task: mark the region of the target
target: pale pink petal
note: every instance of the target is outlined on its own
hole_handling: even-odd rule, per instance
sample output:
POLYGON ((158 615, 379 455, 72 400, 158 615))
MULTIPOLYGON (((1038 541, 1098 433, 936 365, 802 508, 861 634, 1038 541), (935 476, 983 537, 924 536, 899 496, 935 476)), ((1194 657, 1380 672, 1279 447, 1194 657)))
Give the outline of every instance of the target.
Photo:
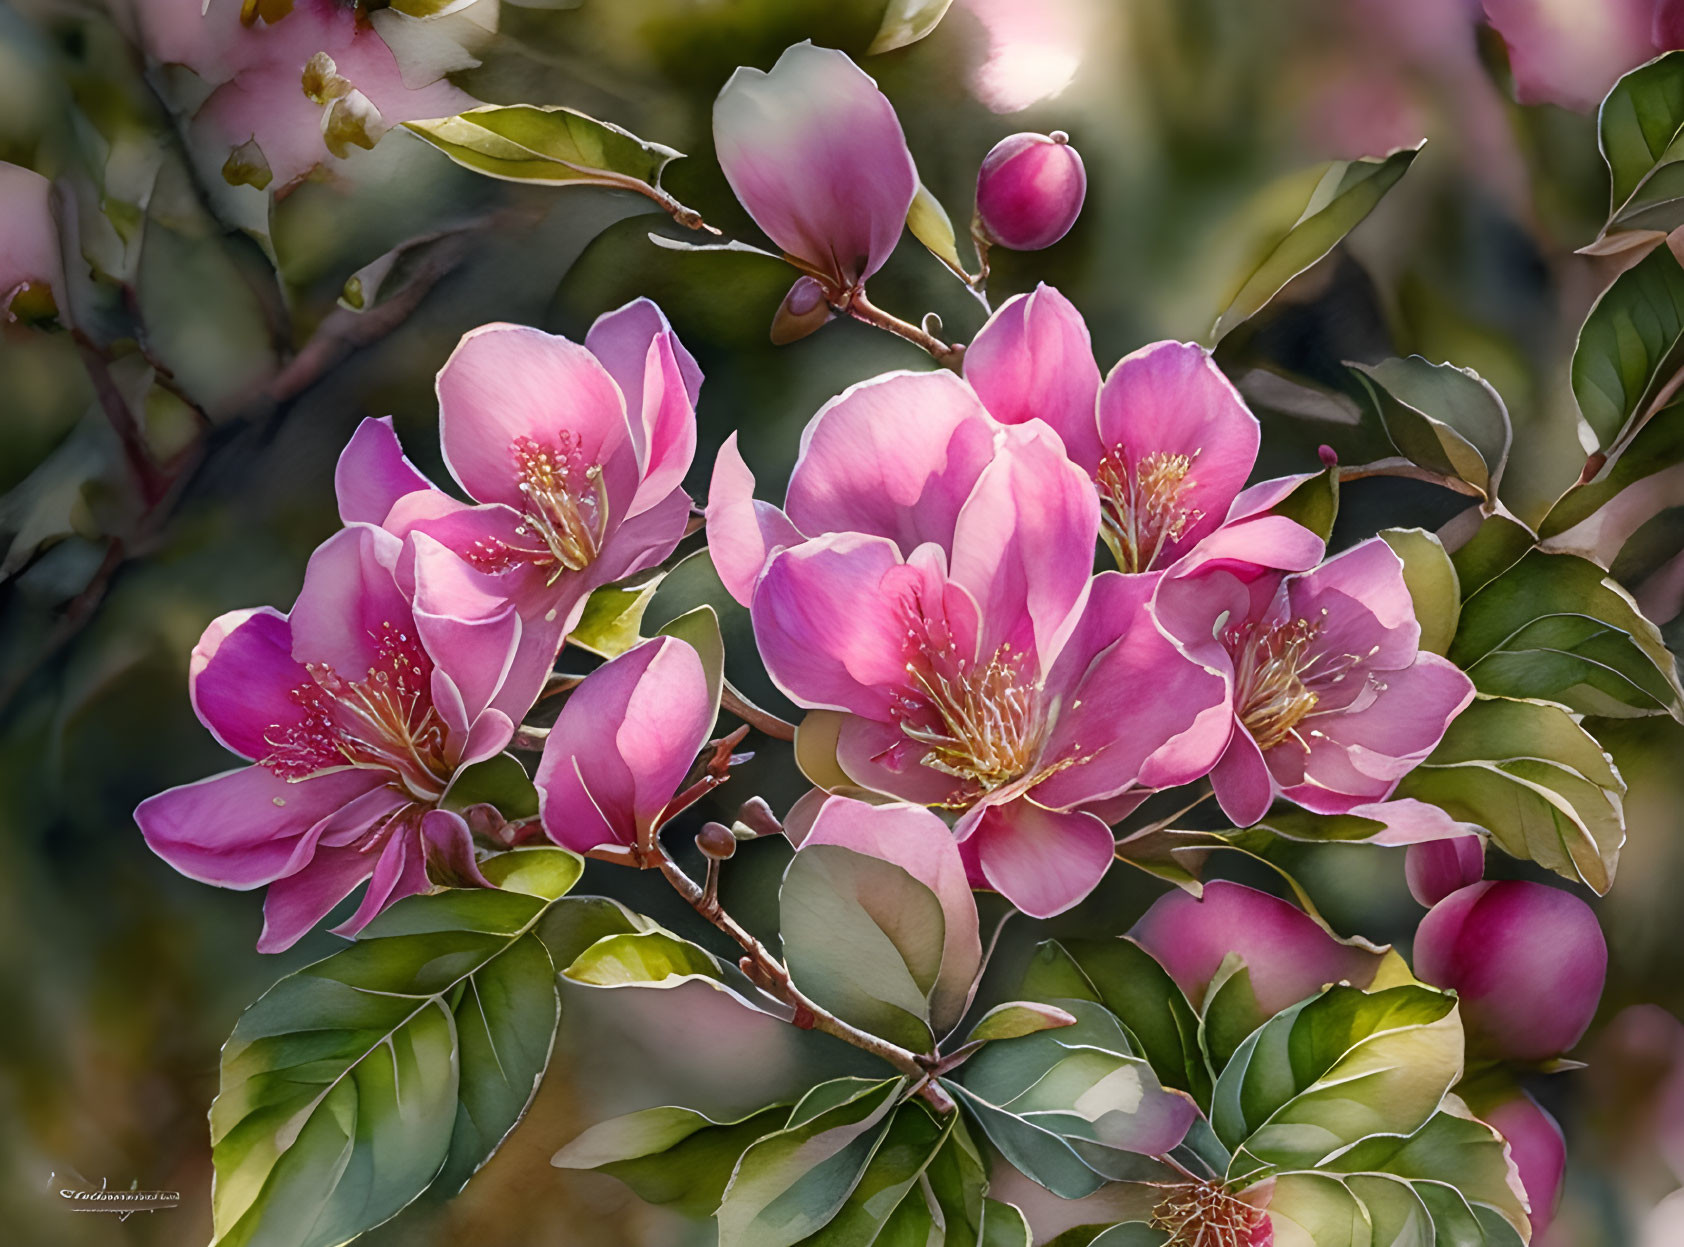
POLYGON ((716 158, 738 199, 772 241, 844 290, 866 279, 885 262, 900 237, 917 187, 917 174, 895 111, 876 86, 844 53, 803 42, 786 50, 770 73, 740 67, 722 90, 713 110, 716 158))
POLYGON ((692 500, 682 489, 673 489, 645 509, 627 519, 613 531, 594 563, 576 578, 586 594, 600 585, 624 579, 658 565, 671 555, 684 535, 693 513, 692 500))
POLYGON ((1044 919, 1078 905, 1099 883, 1114 859, 1115 843, 1109 827, 1088 813, 1049 811, 1025 799, 982 808, 961 848, 989 887, 1001 893, 1026 915, 1044 919))
POLYGON ((314 682, 306 668, 291 657, 292 634, 286 617, 270 607, 231 612, 211 621, 190 657, 189 688, 196 715, 223 746, 248 759, 260 759, 272 752, 271 738, 279 739, 279 729, 296 724, 303 715, 291 693, 314 682))
POLYGON ((13 298, 24 287, 48 286, 63 318, 68 314, 69 306, 61 265, 59 239, 51 207, 51 183, 38 172, 0 161, 0 322, 4 321, 13 298))
POLYGON ((1227 514, 1227 523, 1233 523, 1269 512, 1302 485, 1321 473, 1305 473, 1264 480, 1244 489, 1235 499, 1227 514))
POLYGON ((961 780, 921 763, 929 747, 908 737, 897 722, 875 720, 849 714, 843 718, 838 736, 837 761, 848 778, 861 787, 924 805, 943 805, 958 798, 965 788, 961 780))
POLYGON ((1196 567, 1226 570, 1249 581, 1267 570, 1304 571, 1314 568, 1324 557, 1325 545, 1314 532, 1283 516, 1261 515, 1252 518, 1228 523, 1210 533, 1186 554, 1177 570, 1189 571, 1196 567))
POLYGON ((454 732, 466 733, 478 717, 494 704, 512 718, 522 717, 535 701, 541 682, 520 689, 505 684, 523 626, 513 603, 498 593, 495 580, 476 571, 438 541, 418 531, 406 539, 399 576, 409 583, 417 632, 434 663, 432 678, 434 702, 442 711, 446 701, 439 688, 443 682, 452 686, 466 717, 449 725, 454 732))
POLYGON ((1331 982, 1349 982, 1359 987, 1369 984, 1378 968, 1382 953, 1372 949, 1340 941, 1299 908, 1271 895, 1230 881, 1206 882, 1201 899, 1177 889, 1160 896, 1127 934, 1161 964, 1196 1007, 1201 1006, 1206 991, 1228 955, 1237 954, 1246 962, 1255 999, 1265 1014, 1272 1015, 1312 995, 1331 982))
POLYGON ((1507 46, 1518 100, 1523 104, 1552 103, 1585 112, 1593 111, 1619 76, 1654 56, 1656 49, 1651 41, 1655 0, 1602 0, 1588 5, 1581 0, 1483 0, 1486 15, 1507 46))
POLYGON ((769 558, 780 548, 796 545, 804 538, 780 508, 753 497, 755 478, 743 460, 737 446, 737 431, 733 431, 722 445, 715 460, 706 513, 708 547, 714 566, 727 590, 742 606, 750 604, 755 583, 769 558))
POLYGON ((964 359, 964 375, 991 414, 1002 423, 1017 424, 1039 418, 1058 432, 1071 459, 1092 475, 1104 451, 1099 442, 1096 406, 1101 381, 1087 327, 1077 309, 1057 290, 1042 283, 1032 293, 1015 296, 997 309, 967 348, 964 359))
POLYGON ((807 536, 844 531, 874 534, 895 541, 904 555, 926 541, 949 547, 959 513, 993 455, 997 427, 971 389, 949 371, 894 373, 855 385, 825 405, 804 430, 800 456, 791 476, 786 504, 789 520, 807 536))
POLYGON ((1453 892, 1477 882, 1482 878, 1484 869, 1484 839, 1476 834, 1411 844, 1406 851, 1406 878, 1410 892, 1420 904, 1431 907, 1453 892))
POLYGON ((1226 816, 1239 828, 1250 827, 1264 817, 1276 794, 1270 771, 1255 741, 1244 728, 1236 725, 1224 752, 1209 776, 1218 802, 1226 816))
POLYGON ((1311 571, 1291 577, 1287 582, 1292 613, 1298 618, 1319 622, 1316 645, 1320 653, 1362 655, 1366 669, 1388 672, 1412 663, 1418 650, 1420 630, 1399 557, 1386 542, 1377 537, 1359 543, 1311 571))
POLYGON ((403 454, 390 417, 363 419, 341 454, 335 469, 334 482, 340 517, 345 524, 360 522, 382 526, 400 498, 415 492, 436 492, 435 487, 403 454))
POLYGON ((660 308, 648 298, 640 298, 598 318, 586 335, 585 345, 605 367, 623 393, 633 437, 644 463, 643 478, 630 510, 635 515, 679 487, 696 451, 695 409, 702 381, 700 368, 672 330, 660 308))

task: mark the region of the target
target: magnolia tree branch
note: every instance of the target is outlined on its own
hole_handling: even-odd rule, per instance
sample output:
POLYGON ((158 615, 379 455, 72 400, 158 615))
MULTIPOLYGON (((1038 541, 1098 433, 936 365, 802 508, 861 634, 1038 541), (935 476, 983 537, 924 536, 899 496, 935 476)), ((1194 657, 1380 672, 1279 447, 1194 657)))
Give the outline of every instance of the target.
POLYGON ((875 306, 861 289, 853 292, 842 310, 859 321, 887 331, 915 344, 932 356, 938 363, 957 372, 961 368, 965 347, 961 344, 947 344, 919 326, 903 320, 875 306))

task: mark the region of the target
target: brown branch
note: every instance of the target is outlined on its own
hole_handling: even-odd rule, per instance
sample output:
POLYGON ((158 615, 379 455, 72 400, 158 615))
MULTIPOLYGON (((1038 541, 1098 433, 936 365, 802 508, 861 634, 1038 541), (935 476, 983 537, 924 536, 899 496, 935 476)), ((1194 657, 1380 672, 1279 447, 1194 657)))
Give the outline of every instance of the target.
POLYGON ((721 707, 769 737, 792 742, 795 738, 796 726, 754 705, 727 681, 722 684, 721 707))
POLYGON ((868 300, 863 289, 856 289, 839 310, 865 323, 892 333, 920 347, 945 367, 957 372, 961 368, 965 347, 961 344, 947 344, 919 326, 903 320, 878 308, 868 300))
POLYGON ((149 508, 157 503, 169 490, 170 478, 154 460, 139 423, 111 373, 108 359, 81 330, 72 330, 72 335, 100 406, 119 440, 127 463, 145 506, 149 508))

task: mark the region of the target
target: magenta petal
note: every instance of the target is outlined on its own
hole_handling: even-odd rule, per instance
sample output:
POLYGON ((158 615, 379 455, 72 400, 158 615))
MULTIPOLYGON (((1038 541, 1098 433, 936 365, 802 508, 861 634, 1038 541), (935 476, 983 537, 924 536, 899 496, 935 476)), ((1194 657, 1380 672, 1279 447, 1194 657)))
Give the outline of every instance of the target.
POLYGON ((713 124, 716 154, 729 184, 752 218, 780 248, 821 273, 841 291, 866 279, 885 262, 900 237, 917 187, 917 174, 895 111, 873 82, 844 53, 805 42, 787 48, 769 74, 746 66, 735 71, 715 102, 713 124))
POLYGON ((742 606, 750 604, 755 584, 768 559, 777 549, 798 544, 803 536, 777 506, 753 498, 755 480, 737 448, 737 434, 734 430, 722 445, 715 460, 706 513, 708 547, 714 566, 727 590, 742 606))
POLYGON ((1282 516, 1262 515, 1248 519, 1228 523, 1212 532, 1188 552, 1177 571, 1198 568, 1212 568, 1224 570, 1248 580, 1266 570, 1302 571, 1314 568, 1324 557, 1325 545, 1314 532, 1282 516))
POLYGON ((894 373, 857 384, 823 406, 804 430, 800 456, 791 475, 786 504, 789 521, 808 536, 847 531, 887 537, 906 555, 926 541, 949 547, 959 514, 983 470, 994 456, 997 426, 971 389, 949 372, 894 373))
POLYGON ((1529 1094, 1520 1090, 1511 1097, 1480 1113, 1481 1118, 1506 1139, 1529 1205, 1533 1242, 1541 1242, 1557 1207, 1566 1164, 1566 1142, 1559 1123, 1529 1094))
MULTIPOLYGON (((692 407, 698 399, 704 375, 688 350, 681 344, 661 308, 649 298, 639 298, 598 317, 585 336, 585 347, 600 361, 623 393, 627 412, 634 416, 645 411, 645 383, 650 346, 663 334, 670 338, 667 350, 674 360, 683 392, 692 407)), ((647 423, 634 420, 632 432, 639 441, 639 451, 647 449, 647 423)))
POLYGON ((899 804, 878 806, 842 797, 830 797, 819 810, 801 845, 834 844, 896 864, 932 890, 940 902, 946 923, 940 976, 932 994, 932 1021, 939 1034, 959 1022, 982 962, 977 911, 957 845, 949 828, 936 815, 920 806, 899 804))
POLYGON ((1420 631, 1412 599, 1403 576, 1402 561, 1384 540, 1374 537, 1355 545, 1315 569, 1287 579, 1291 608, 1296 617, 1322 621, 1316 642, 1319 652, 1366 655, 1365 664, 1371 669, 1390 671, 1410 664, 1418 652, 1420 631))
POLYGON ((1155 566, 1165 566, 1221 524, 1254 465, 1260 439, 1259 425, 1238 393, 1203 348, 1191 343, 1159 342, 1140 349, 1121 359, 1104 381, 1098 401, 1099 439, 1107 453, 1115 454, 1131 476, 1137 476, 1142 462, 1152 456, 1187 456, 1189 465, 1175 497, 1175 506, 1189 516, 1178 536, 1166 540, 1155 566))
POLYGON ((850 711, 870 718, 887 719, 892 689, 904 679, 905 603, 900 593, 885 592, 884 581, 894 569, 903 566, 894 545, 884 538, 839 532, 776 553, 762 575, 753 597, 752 614, 757 645, 769 675, 783 692, 802 706, 850 711))
POLYGON ((965 351, 964 375, 991 414, 1002 423, 1017 424, 1038 418, 1051 425, 1063 441, 1070 458, 1091 475, 1103 454, 1098 435, 1096 404, 1101 382, 1087 327, 1076 308, 1057 290, 1042 283, 1031 294, 1015 296, 997 309, 965 351))
POLYGON ((866 789, 925 805, 941 805, 952 801, 965 786, 957 778, 921 764, 928 747, 907 737, 897 722, 875 720, 847 714, 842 720, 837 741, 837 762, 850 780, 866 789))
POLYGON ((421 840, 428 878, 453 887, 493 887, 481 872, 476 858, 472 833, 462 816, 452 811, 433 809, 422 816, 420 827, 421 840))
POLYGON ((256 946, 258 952, 269 953, 284 951, 312 929, 374 871, 376 857, 355 847, 321 848, 306 865, 293 874, 273 882, 265 896, 264 925, 256 946))
POLYGON ((189 688, 196 715, 224 747, 249 759, 259 759, 271 753, 270 737, 301 719, 301 710, 290 694, 313 681, 308 671, 291 656, 292 634, 286 617, 270 607, 232 612, 219 617, 208 626, 190 657, 189 688))
POLYGON ((535 329, 507 324, 490 324, 465 334, 437 376, 441 439, 447 464, 462 487, 479 502, 500 502, 520 510, 523 505, 516 449, 529 441, 554 457, 574 452, 582 466, 600 465, 611 514, 623 515, 637 487, 639 471, 624 399, 606 370, 584 346, 535 329))
POLYGON ((453 731, 465 733, 484 710, 496 703, 512 718, 523 715, 537 697, 538 686, 505 690, 505 683, 522 629, 514 605, 496 592, 496 582, 473 569, 443 545, 421 532, 406 538, 404 569, 413 583, 414 622, 433 663, 434 702, 442 711, 449 699, 440 695, 439 684, 446 681, 452 686, 465 713, 461 721, 449 723, 453 731))
POLYGON ((429 890, 430 884, 426 874, 425 857, 418 828, 406 822, 394 828, 375 862, 364 896, 352 916, 332 930, 336 935, 355 936, 382 911, 405 897, 429 890))
POLYGON ((679 487, 694 455, 696 439, 695 407, 702 381, 701 369, 679 340, 656 303, 642 297, 598 318, 587 334, 584 345, 603 364, 623 394, 634 442, 643 463, 643 477, 629 511, 635 516, 679 487))
POLYGON ((291 865, 295 842, 319 822, 360 796, 382 785, 382 776, 348 769, 293 782, 280 779, 266 768, 253 765, 165 791, 141 803, 134 816, 149 847, 180 873, 205 883, 239 889, 259 887, 281 876, 291 865))
MULTIPOLYGON (((627 519, 613 532, 596 561, 577 578, 585 592, 652 568, 670 556, 684 535, 692 514, 692 501, 682 489, 673 489, 650 506, 627 519)), ((568 623, 569 631, 576 618, 568 623)))
POLYGON ((1022 799, 982 808, 963 847, 973 857, 985 882, 1029 917, 1045 918, 1068 910, 1084 899, 1101 881, 1114 858, 1115 844, 1110 828, 1090 813, 1051 811, 1022 799))
POLYGON ((1460 889, 1436 904, 1421 921, 1414 943, 1414 969, 1423 981, 1455 990, 1460 998, 1461 1014, 1471 1047, 1489 1056, 1516 1061, 1542 1061, 1561 1055, 1574 1047, 1591 1021, 1602 991, 1607 965, 1606 943, 1591 907, 1564 890, 1526 881, 1485 881, 1460 889))
POLYGON ((334 482, 340 517, 345 524, 360 522, 382 526, 397 500, 410 493, 435 491, 435 487, 403 454, 390 417, 363 419, 342 452, 335 468, 334 482))
POLYGON ((331 536, 314 551, 307 565, 303 587, 289 616, 293 655, 298 661, 324 664, 347 678, 360 679, 376 663, 383 637, 391 631, 408 632, 411 611, 393 575, 403 544, 387 531, 358 523, 331 536))
POLYGON ((1484 867, 1484 844, 1482 836, 1462 836, 1411 844, 1406 851, 1406 878, 1410 892, 1420 904, 1431 907, 1453 892, 1477 882, 1482 878, 1484 867))
POLYGON ((1270 772, 1254 739, 1236 723, 1226 749, 1209 775, 1217 800, 1225 815, 1239 828, 1250 827, 1264 817, 1273 801, 1275 789, 1270 772))
POLYGON ((1361 987, 1372 981, 1382 956, 1381 952, 1341 942, 1302 910, 1270 894, 1220 879, 1204 885, 1202 900, 1178 889, 1160 896, 1128 933, 1165 968, 1197 1008, 1226 957, 1237 953, 1247 964, 1252 990, 1264 1014, 1274 1014, 1310 996, 1328 984, 1345 981, 1361 987))

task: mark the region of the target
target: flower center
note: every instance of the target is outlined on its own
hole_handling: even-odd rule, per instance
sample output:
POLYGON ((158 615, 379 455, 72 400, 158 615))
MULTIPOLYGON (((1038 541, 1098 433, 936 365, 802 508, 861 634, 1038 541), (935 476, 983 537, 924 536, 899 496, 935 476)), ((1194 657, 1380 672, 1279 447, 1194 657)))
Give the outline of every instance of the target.
POLYGON ((1150 570, 1166 544, 1178 540, 1190 525, 1202 518, 1202 510, 1181 505, 1180 498, 1197 455, 1154 453, 1145 456, 1131 472, 1122 443, 1112 446, 1097 468, 1096 479, 1102 505, 1102 535, 1122 571, 1129 573, 1150 570))
POLYGON ((526 436, 511 442, 518 488, 523 497, 520 524, 514 529, 518 541, 479 540, 467 555, 469 562, 484 571, 502 571, 521 561, 547 571, 546 584, 552 585, 566 572, 581 572, 593 562, 600 551, 608 521, 608 499, 600 465, 586 461, 577 438, 563 430, 552 449, 526 436))
POLYGON ((283 780, 296 781, 342 767, 389 771, 397 784, 414 797, 431 803, 441 796, 452 773, 444 755, 446 730, 431 703, 428 681, 431 664, 415 637, 396 630, 389 620, 373 636, 377 653, 363 680, 345 679, 325 664, 305 664, 312 680, 292 690, 289 697, 304 711, 302 717, 290 726, 272 725, 264 737, 272 751, 260 761, 283 780))
MULTIPOLYGON (((1362 663, 1378 651, 1378 645, 1364 655, 1332 653, 1317 648, 1315 642, 1322 629, 1321 622, 1297 618, 1281 623, 1259 624, 1248 622, 1225 628, 1221 639, 1235 661, 1237 718, 1263 752, 1291 739, 1307 752, 1310 746, 1299 725, 1323 712, 1316 709, 1325 696, 1360 668, 1362 663)), ((1376 690, 1385 687, 1370 674, 1365 677, 1376 690)))
POLYGON ((1234 1197, 1218 1184, 1196 1180, 1168 1187, 1151 1214, 1151 1223, 1170 1234, 1166 1247, 1266 1247, 1273 1242, 1272 1226, 1265 1212, 1234 1197))

